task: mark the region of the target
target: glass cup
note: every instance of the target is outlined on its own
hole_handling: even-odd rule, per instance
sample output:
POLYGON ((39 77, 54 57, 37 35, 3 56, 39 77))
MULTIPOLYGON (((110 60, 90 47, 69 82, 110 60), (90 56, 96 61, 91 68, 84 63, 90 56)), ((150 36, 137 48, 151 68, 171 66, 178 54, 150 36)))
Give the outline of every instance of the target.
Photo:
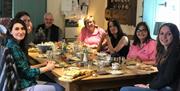
POLYGON ((112 63, 112 70, 116 70, 120 69, 120 64, 116 62, 114 63, 112 63))
POLYGON ((47 52, 46 52, 48 60, 52 60, 53 58, 53 51, 51 50, 47 50, 47 52))
POLYGON ((99 60, 98 63, 99 71, 104 71, 105 63, 105 61, 101 60, 99 60))

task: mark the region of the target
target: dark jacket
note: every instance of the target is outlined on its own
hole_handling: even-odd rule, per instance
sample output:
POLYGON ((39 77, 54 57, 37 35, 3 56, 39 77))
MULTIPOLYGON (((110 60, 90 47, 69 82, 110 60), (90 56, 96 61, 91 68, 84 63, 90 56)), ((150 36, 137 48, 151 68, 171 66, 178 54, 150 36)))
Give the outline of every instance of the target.
POLYGON ((36 32, 34 32, 38 35, 36 37, 37 37, 35 41, 37 43, 39 43, 49 41, 55 42, 59 41, 61 36, 59 36, 63 33, 62 32, 59 27, 53 24, 50 28, 46 29, 45 26, 45 24, 40 24, 42 25, 38 25, 37 29, 36 27, 36 32), (40 28, 42 30, 44 34, 39 35, 37 34, 40 34, 40 28), (49 39, 48 37, 49 35, 49 39))

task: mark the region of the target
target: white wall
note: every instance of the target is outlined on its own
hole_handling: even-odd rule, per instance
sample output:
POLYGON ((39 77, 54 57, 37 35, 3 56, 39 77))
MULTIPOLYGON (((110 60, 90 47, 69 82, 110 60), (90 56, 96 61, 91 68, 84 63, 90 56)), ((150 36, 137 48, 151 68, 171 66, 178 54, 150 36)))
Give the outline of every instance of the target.
POLYGON ((55 24, 60 27, 60 28, 64 30, 64 16, 62 15, 60 3, 61 0, 47 0, 47 12, 51 12, 53 14, 54 18, 54 24, 55 24))

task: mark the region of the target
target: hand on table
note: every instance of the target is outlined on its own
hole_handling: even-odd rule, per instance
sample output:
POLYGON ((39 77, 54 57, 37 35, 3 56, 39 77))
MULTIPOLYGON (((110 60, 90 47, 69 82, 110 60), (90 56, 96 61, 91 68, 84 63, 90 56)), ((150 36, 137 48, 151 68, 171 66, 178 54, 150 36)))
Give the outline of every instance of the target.
POLYGON ((45 66, 49 69, 47 70, 53 70, 55 67, 55 62, 53 61, 47 61, 47 65, 45 66))
POLYGON ((145 88, 149 88, 149 84, 136 84, 133 86, 138 87, 145 88))

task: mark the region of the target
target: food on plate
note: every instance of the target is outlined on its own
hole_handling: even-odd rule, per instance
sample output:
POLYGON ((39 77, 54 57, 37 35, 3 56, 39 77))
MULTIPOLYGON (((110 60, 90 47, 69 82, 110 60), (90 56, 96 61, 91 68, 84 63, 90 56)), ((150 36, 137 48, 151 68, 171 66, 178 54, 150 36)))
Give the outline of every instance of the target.
POLYGON ((66 62, 62 61, 63 62, 59 62, 59 63, 54 66, 56 67, 68 67, 69 66, 66 62))
POLYGON ((153 71, 154 69, 149 65, 142 65, 138 67, 138 69, 148 71, 153 71))
POLYGON ((128 66, 132 65, 130 66, 136 66, 137 62, 135 61, 126 61, 126 65, 128 66))
POLYGON ((64 71, 64 75, 63 73, 62 78, 65 79, 72 80, 77 78, 80 77, 88 76, 92 74, 94 72, 92 70, 88 69, 75 69, 78 67, 74 68, 70 68, 64 71))
POLYGON ((38 52, 41 51, 37 48, 30 48, 29 47, 28 52, 38 52))
POLYGON ((80 61, 80 58, 76 57, 71 57, 70 60, 76 61, 80 61))
POLYGON ((80 70, 68 70, 64 72, 64 76, 72 78, 74 78, 81 75, 81 74, 80 70))
POLYGON ((113 70, 109 72, 114 75, 119 75, 124 74, 124 72, 120 70, 113 70))

